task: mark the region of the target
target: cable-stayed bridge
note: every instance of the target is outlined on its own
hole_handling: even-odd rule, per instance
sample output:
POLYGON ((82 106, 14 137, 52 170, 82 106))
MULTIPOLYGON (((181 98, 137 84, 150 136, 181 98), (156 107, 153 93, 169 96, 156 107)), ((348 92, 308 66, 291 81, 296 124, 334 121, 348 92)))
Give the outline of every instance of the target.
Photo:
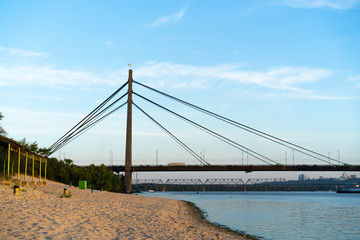
MULTIPOLYGON (((278 164, 276 165, 187 165, 181 166, 157 165, 140 165, 132 166, 132 172, 173 172, 190 171, 194 172, 209 171, 207 172, 216 171, 240 171, 250 173, 248 172, 261 171, 317 171, 315 172, 324 171, 360 171, 360 165, 288 165, 278 164)), ((118 166, 114 165, 112 166, 108 166, 107 168, 112 170, 117 173, 125 171, 125 165, 118 166)))
POLYGON ((129 70, 129 78, 125 83, 92 111, 54 143, 50 148, 51 154, 59 150, 96 125, 118 110, 126 106, 127 108, 126 140, 125 151, 125 164, 122 166, 109 166, 115 172, 125 172, 125 189, 126 193, 131 193, 132 183, 131 176, 133 172, 152 171, 156 172, 161 171, 243 171, 247 172, 258 171, 360 171, 360 165, 349 165, 339 159, 335 159, 307 148, 301 146, 264 132, 210 111, 160 91, 137 81, 133 80, 132 74, 132 70, 129 70), (199 162, 199 165, 167 166, 154 166, 146 165, 132 166, 132 110, 133 106, 163 131, 199 162), (214 165, 207 161, 204 157, 197 153, 187 144, 173 133, 138 104, 138 100, 145 102, 177 118, 234 148, 247 154, 262 165, 249 164, 233 165, 214 165), (293 152, 299 153, 309 159, 312 159, 313 163, 308 165, 284 165, 268 156, 258 151, 252 149, 237 141, 203 125, 167 107, 133 90, 133 84, 140 88, 162 96, 199 112, 239 130, 246 132, 278 145, 293 152))

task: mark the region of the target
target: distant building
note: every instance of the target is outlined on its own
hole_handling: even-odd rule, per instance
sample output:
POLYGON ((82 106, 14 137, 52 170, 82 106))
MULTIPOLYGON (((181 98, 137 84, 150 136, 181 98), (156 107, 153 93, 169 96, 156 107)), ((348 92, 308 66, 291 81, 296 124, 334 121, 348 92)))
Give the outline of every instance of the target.
POLYGON ((170 162, 172 163, 168 163, 168 166, 185 166, 185 162, 170 162))
POLYGON ((342 177, 344 178, 344 180, 350 179, 349 178, 349 174, 346 172, 344 172, 342 177))
POLYGON ((308 178, 306 175, 302 174, 301 173, 298 177, 298 180, 301 181, 307 180, 308 178))
POLYGON ((351 179, 353 179, 357 178, 357 175, 350 175, 351 179))

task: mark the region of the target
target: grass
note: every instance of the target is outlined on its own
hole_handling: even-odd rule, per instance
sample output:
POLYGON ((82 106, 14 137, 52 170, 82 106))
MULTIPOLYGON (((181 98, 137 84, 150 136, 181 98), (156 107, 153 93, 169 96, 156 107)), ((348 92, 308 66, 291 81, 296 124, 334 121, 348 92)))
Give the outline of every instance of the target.
POLYGON ((68 194, 63 193, 63 194, 60 195, 60 198, 70 198, 72 195, 70 191, 69 190, 68 194))

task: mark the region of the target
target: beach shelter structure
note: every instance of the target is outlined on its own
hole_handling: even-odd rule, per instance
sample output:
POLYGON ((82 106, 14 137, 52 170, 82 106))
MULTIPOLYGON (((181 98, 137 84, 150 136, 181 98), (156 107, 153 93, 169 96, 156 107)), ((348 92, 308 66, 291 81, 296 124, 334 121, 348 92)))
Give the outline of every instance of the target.
POLYGON ((31 151, 14 140, 1 135, 0 136, 0 161, 2 180, 13 180, 13 178, 16 174, 15 182, 18 184, 29 185, 46 185, 47 157, 33 152, 31 151), (27 175, 30 171, 32 177, 30 182, 28 182, 27 175), (20 178, 20 173, 24 173, 24 178, 22 181, 20 178), (35 181, 35 172, 39 179, 37 183, 35 181))

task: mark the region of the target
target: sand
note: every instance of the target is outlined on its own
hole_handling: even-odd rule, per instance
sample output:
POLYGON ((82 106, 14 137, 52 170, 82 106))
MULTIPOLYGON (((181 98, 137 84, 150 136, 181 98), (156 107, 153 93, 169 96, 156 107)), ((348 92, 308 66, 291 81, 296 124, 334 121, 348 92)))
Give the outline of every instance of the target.
POLYGON ((219 227, 204 220, 199 209, 195 208, 188 203, 181 201, 158 198, 97 191, 92 193, 90 189, 80 189, 66 186, 49 180, 47 186, 38 186, 20 187, 19 195, 14 195, 11 186, 0 184, 0 239, 248 239, 241 234, 219 227), (70 198, 60 197, 64 192, 64 186, 72 193, 70 198))

